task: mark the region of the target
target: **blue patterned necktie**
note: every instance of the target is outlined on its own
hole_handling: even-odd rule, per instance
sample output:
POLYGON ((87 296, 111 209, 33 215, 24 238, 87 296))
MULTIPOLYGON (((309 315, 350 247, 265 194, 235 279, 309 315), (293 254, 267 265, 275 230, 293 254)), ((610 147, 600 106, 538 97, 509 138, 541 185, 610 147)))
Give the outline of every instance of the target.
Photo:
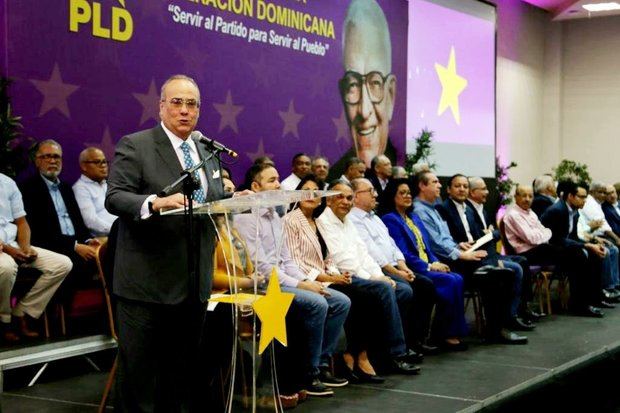
MULTIPOLYGON (((205 195, 198 172, 197 171, 193 174, 195 180, 200 184, 200 188, 195 190, 193 196, 195 201, 199 203, 204 203, 206 199, 205 195)), ((193 167, 194 163, 190 155, 190 148, 188 142, 183 142, 180 147, 183 153, 184 157, 185 168, 188 169, 193 167)))

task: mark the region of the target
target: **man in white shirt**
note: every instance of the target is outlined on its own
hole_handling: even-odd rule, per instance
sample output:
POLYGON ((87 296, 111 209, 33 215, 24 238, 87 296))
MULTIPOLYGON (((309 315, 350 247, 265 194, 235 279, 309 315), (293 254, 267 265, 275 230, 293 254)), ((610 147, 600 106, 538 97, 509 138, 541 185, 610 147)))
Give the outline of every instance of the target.
POLYGON ((73 186, 73 191, 80 209, 81 214, 88 229, 94 237, 107 236, 113 223, 117 217, 109 213, 104 207, 105 195, 107 190, 108 162, 104 153, 99 149, 94 147, 90 147, 85 149, 81 152, 79 157, 80 169, 82 174, 78 180, 73 186))
POLYGON ((359 158, 355 157, 351 157, 346 161, 345 166, 345 171, 340 179, 346 181, 344 182, 350 183, 354 179, 360 178, 364 177, 366 169, 366 164, 359 158))
POLYGON ((420 369, 409 362, 421 359, 415 352, 407 350, 401 318, 405 314, 401 314, 399 307, 404 308, 411 302, 413 291, 407 283, 398 283, 383 273, 380 266, 372 259, 363 241, 360 237, 354 225, 347 217, 351 209, 354 196, 351 186, 343 180, 337 180, 331 183, 331 190, 340 191, 339 195, 328 198, 327 207, 315 222, 329 250, 329 256, 339 271, 353 273, 352 284, 362 286, 367 289, 375 292, 380 297, 382 305, 382 312, 379 316, 385 328, 385 332, 392 357, 392 366, 395 371, 407 374, 417 373, 420 369))
POLYGON ((370 181, 364 178, 352 180, 352 188, 354 192, 354 206, 347 217, 355 226, 360 237, 364 242, 372 258, 381 268, 383 272, 397 282, 407 284, 412 288, 414 296, 411 307, 411 312, 406 317, 412 324, 406 331, 411 347, 418 352, 430 352, 437 350, 422 344, 428 335, 432 310, 436 300, 436 291, 433 283, 428 277, 414 273, 406 264, 404 256, 390 235, 388 229, 383 222, 374 212, 376 205, 377 192, 370 181))
POLYGON ((304 153, 298 153, 293 157, 292 162, 292 173, 286 178, 281 182, 281 189, 286 190, 295 190, 298 185, 305 176, 310 173, 311 163, 310 157, 304 153))

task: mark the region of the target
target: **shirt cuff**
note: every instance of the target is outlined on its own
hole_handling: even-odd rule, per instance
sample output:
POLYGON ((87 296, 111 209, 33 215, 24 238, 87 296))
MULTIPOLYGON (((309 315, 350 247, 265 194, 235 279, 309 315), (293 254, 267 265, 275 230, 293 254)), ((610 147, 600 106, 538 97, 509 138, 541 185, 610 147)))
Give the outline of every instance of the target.
POLYGON ((154 194, 149 196, 148 196, 143 203, 140 212, 141 219, 145 220, 146 219, 150 218, 152 215, 149 210, 149 202, 151 202, 158 196, 154 194))
POLYGON ((320 273, 320 271, 316 269, 312 269, 307 275, 307 279, 312 280, 310 281, 315 281, 318 276, 320 273))
POLYGON ((450 253, 449 258, 455 261, 458 259, 459 259, 461 253, 459 249, 457 248, 450 253))

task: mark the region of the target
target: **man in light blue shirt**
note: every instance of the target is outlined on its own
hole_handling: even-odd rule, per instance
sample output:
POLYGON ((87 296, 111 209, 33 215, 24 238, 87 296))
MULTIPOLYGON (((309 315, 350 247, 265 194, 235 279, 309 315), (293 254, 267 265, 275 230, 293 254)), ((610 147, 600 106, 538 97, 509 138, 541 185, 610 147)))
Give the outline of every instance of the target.
POLYGON ((71 260, 66 256, 41 248, 30 246, 30 228, 27 221, 21 194, 13 180, 4 174, 0 174, 0 331, 4 340, 10 342, 19 340, 19 335, 27 337, 37 337, 38 333, 29 329, 26 316, 31 318, 38 319, 46 307, 49 301, 72 268, 71 260), (15 307, 11 309, 11 293, 19 266, 36 268, 42 273, 33 286, 19 301, 15 307), (13 329, 9 327, 12 316, 17 328, 13 329))
POLYGON ((104 206, 105 196, 107 189, 108 163, 103 152, 99 149, 94 147, 89 147, 81 152, 79 158, 80 167, 82 174, 78 180, 73 186, 73 191, 85 224, 93 236, 107 236, 113 223, 117 217, 109 213, 104 206))

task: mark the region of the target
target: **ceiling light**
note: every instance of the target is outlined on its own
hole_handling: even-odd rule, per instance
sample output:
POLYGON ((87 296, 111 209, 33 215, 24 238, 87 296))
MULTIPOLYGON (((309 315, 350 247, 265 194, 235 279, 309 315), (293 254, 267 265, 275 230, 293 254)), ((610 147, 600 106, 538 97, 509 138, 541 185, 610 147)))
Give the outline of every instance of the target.
POLYGON ((605 11, 620 10, 620 5, 616 2, 609 2, 611 3, 607 3, 587 4, 582 6, 582 7, 590 12, 600 12, 605 11))

